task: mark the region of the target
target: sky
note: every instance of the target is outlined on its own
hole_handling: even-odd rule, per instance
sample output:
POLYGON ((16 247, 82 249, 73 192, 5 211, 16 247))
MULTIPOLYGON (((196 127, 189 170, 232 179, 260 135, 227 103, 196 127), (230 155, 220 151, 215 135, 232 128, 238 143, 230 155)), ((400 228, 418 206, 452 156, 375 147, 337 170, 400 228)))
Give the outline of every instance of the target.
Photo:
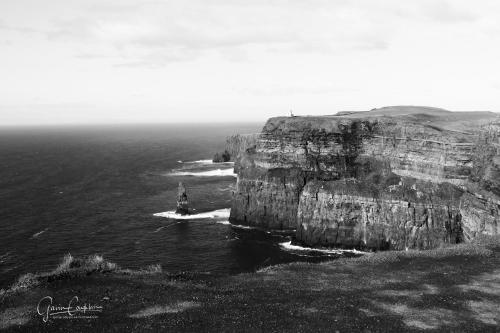
POLYGON ((0 125, 116 123, 262 121, 272 116, 286 115, 291 108, 298 115, 330 114, 344 110, 363 110, 392 105, 424 105, 456 110, 500 110, 500 0, 378 0, 110 0, 0 0, 0 125))

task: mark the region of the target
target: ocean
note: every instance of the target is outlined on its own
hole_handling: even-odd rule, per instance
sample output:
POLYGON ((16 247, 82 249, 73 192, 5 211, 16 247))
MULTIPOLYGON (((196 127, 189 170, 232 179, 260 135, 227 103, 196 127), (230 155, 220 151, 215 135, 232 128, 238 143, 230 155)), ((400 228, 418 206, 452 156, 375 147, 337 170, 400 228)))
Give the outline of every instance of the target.
POLYGON ((336 251, 323 252, 307 250, 290 244, 290 236, 280 233, 232 225, 228 223, 231 194, 235 187, 236 179, 230 163, 212 164, 210 160, 214 153, 223 150, 226 137, 235 133, 258 133, 264 124, 193 124, 187 125, 58 126, 52 127, 0 127, 0 289, 10 285, 20 274, 53 270, 65 254, 70 253, 74 256, 97 254, 125 268, 137 269, 152 264, 161 264, 164 271, 175 273, 185 271, 225 275, 254 271, 265 266, 296 261, 317 261, 333 259, 343 255, 336 251), (175 215, 177 187, 180 180, 185 184, 194 216, 182 219, 175 215))

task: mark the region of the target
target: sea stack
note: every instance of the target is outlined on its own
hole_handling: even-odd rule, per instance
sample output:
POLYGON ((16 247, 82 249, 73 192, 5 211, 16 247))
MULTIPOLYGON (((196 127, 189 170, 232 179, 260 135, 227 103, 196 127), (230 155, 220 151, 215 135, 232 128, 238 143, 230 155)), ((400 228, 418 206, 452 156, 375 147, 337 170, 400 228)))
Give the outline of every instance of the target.
POLYGON ((176 213, 178 214, 185 215, 189 214, 188 205, 188 201, 185 187, 182 182, 179 182, 178 189, 177 206, 176 213))

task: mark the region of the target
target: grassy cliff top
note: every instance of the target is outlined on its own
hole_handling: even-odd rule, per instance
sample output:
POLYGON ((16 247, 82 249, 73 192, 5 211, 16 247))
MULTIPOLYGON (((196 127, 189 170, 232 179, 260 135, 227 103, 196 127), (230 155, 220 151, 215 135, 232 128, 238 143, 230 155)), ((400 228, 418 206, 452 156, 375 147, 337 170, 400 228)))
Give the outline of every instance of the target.
POLYGON ((315 129, 323 130, 327 132, 340 132, 339 125, 362 120, 388 122, 392 123, 397 122, 412 124, 432 125, 443 130, 458 131, 476 130, 487 123, 497 123, 500 128, 500 114, 487 111, 477 111, 455 112, 433 107, 411 106, 390 106, 366 111, 360 111, 356 112, 346 111, 340 112, 334 115, 312 116, 274 117, 269 119, 263 128, 263 132, 283 131, 283 132, 308 130, 315 129))

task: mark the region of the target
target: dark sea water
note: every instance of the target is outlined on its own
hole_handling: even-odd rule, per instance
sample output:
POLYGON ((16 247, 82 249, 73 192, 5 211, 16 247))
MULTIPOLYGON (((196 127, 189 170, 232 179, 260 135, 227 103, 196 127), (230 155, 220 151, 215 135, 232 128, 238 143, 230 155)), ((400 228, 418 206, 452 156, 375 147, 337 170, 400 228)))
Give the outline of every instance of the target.
POLYGON ((269 265, 300 260, 323 260, 324 256, 312 255, 307 252, 287 250, 281 244, 290 240, 287 236, 277 233, 230 226, 223 217, 205 219, 177 220, 152 214, 175 210, 178 181, 183 181, 186 185, 191 206, 199 213, 229 208, 231 195, 236 179, 231 173, 231 164, 184 163, 185 162, 210 159, 214 153, 223 149, 226 136, 237 133, 254 133, 259 131, 263 124, 230 124, 206 125, 159 125, 72 127, 0 128, 0 287, 8 286, 22 273, 53 270, 64 254, 70 253, 74 256, 101 254, 108 260, 127 268, 137 268, 159 263, 165 271, 176 272, 182 271, 209 272, 213 274, 231 274, 250 271, 269 265))

